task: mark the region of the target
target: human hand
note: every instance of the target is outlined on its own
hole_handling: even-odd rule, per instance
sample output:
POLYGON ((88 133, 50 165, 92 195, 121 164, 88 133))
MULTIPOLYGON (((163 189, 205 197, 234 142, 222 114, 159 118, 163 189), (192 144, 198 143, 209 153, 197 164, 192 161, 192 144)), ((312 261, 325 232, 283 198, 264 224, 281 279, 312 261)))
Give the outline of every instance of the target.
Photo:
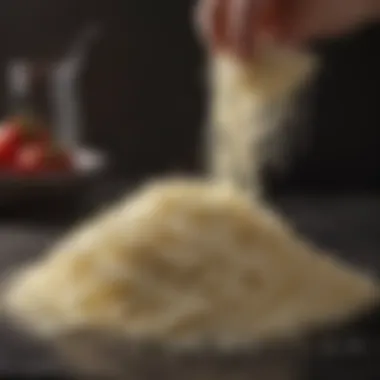
POLYGON ((197 11, 197 23, 200 29, 202 36, 210 47, 227 49, 243 58, 252 55, 260 41, 268 35, 272 38, 284 44, 300 46, 312 39, 317 38, 333 37, 348 32, 373 18, 380 17, 380 0, 199 0, 199 5, 197 11))

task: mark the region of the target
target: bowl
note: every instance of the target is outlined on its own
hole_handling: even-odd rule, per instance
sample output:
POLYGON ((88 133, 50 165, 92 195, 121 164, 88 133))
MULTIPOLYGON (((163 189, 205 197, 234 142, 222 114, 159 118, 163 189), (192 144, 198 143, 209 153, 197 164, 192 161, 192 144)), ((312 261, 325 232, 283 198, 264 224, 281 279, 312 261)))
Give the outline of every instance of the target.
POLYGON ((10 172, 0 172, 0 206, 5 207, 36 202, 38 201, 40 207, 50 204, 51 199, 55 203, 59 200, 68 199, 72 197, 77 198, 81 196, 93 186, 105 172, 107 163, 105 155, 98 151, 87 148, 78 148, 71 153, 75 169, 67 172, 47 173, 37 173, 29 174, 10 172))
POLYGON ((288 342, 269 347, 246 347, 238 349, 218 349, 207 346, 180 350, 166 346, 164 342, 153 343, 124 339, 122 331, 120 334, 96 331, 83 331, 73 331, 69 334, 56 338, 53 344, 55 351, 61 359, 65 366, 71 373, 79 378, 92 378, 112 380, 119 380, 129 378, 136 380, 148 380, 156 378, 160 379, 173 380, 181 379, 186 380, 252 380, 295 380, 302 379, 307 365, 307 342, 297 341, 288 342))

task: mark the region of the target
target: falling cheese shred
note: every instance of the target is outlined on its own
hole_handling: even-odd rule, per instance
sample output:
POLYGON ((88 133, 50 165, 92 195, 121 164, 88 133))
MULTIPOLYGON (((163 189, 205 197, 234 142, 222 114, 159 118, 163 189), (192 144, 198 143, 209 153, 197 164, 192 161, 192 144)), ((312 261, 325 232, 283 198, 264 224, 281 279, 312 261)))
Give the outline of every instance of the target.
POLYGON ((297 109, 296 96, 314 76, 319 66, 319 61, 313 54, 292 49, 280 48, 270 44, 264 46, 254 57, 251 62, 243 62, 228 54, 220 54, 212 58, 210 74, 211 80, 211 100, 208 132, 209 134, 208 155, 209 169, 212 176, 222 181, 236 185, 252 193, 259 194, 261 190, 260 176, 264 165, 270 155, 277 155, 270 146, 277 147, 276 140, 280 138, 285 139, 282 129, 286 121, 297 109))

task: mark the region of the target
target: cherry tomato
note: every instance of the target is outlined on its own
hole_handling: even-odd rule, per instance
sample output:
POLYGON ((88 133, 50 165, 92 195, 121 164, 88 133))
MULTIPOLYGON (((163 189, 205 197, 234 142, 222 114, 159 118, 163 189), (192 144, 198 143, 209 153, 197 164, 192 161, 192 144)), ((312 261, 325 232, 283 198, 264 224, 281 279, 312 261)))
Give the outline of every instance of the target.
POLYGON ((33 173, 42 171, 44 168, 45 160, 45 156, 43 147, 36 144, 34 145, 25 146, 19 150, 15 158, 14 165, 15 170, 19 172, 26 173, 33 173))
POLYGON ((58 172, 67 171, 72 168, 71 161, 68 155, 61 151, 55 149, 43 143, 31 143, 21 148, 18 152, 14 162, 14 169, 18 172, 28 174, 34 174, 50 172, 58 172))
POLYGON ((23 142, 23 133, 22 129, 19 125, 10 123, 5 123, 0 129, 0 168, 8 169, 10 168, 17 153, 23 142))
POLYGON ((73 169, 73 163, 69 155, 63 151, 57 150, 59 151, 53 151, 51 155, 48 158, 48 166, 52 172, 53 171, 64 172, 69 171, 73 169))

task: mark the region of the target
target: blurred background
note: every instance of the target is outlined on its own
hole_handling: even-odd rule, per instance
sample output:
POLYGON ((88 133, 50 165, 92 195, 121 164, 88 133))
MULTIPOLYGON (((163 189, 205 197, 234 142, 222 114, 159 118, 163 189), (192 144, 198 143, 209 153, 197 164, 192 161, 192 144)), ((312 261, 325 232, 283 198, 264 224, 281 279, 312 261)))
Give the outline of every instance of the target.
MULTIPOLYGON (((82 0, 78 1, 42 0, 3 0, 0 5, 0 42, 2 46, 0 60, 3 73, 7 62, 15 56, 45 58, 62 54, 88 23, 98 23, 101 28, 101 36, 91 47, 80 78, 80 88, 84 111, 82 130, 84 141, 100 148, 110 155, 112 163, 110 169, 114 175, 127 180, 172 170, 196 171, 201 167, 199 142, 205 106, 203 52, 194 33, 191 17, 194 0, 141 1, 137 0, 82 0)), ((284 180, 306 186, 334 185, 362 187, 378 186, 380 117, 378 102, 380 58, 378 54, 380 27, 374 26, 350 37, 318 46, 325 59, 325 67, 316 86, 305 126, 311 137, 307 151, 299 162, 295 162, 284 180)), ((4 75, 1 75, 0 112, 6 112, 4 75)))
MULTIPOLYGON (((87 25, 97 24, 100 28, 100 33, 87 52, 82 71, 77 78, 82 113, 80 124, 80 144, 94 148, 107 156, 107 166, 82 187, 74 187, 70 197, 57 195, 66 185, 53 187, 51 200, 45 190, 36 195, 42 188, 41 184, 25 192, 25 181, 14 182, 9 176, 0 175, 0 199, 6 187, 9 193, 0 203, 0 264, 4 271, 16 264, 43 251, 73 223, 149 176, 173 172, 192 173, 202 172, 202 135, 206 106, 203 51, 195 36, 192 21, 193 0, 1 0, 0 8, 0 115, 7 116, 10 111, 7 67, 16 59, 38 62, 60 61, 87 25), (25 198, 8 196, 17 193, 17 186, 24 189, 25 198)), ((307 97, 300 127, 307 136, 307 147, 300 152, 281 176, 267 176, 268 192, 273 195, 273 201, 301 231, 322 246, 340 251, 349 259, 374 271, 380 269, 378 253, 380 246, 380 202, 378 197, 380 181, 380 55, 380 25, 370 25, 366 29, 336 41, 318 43, 315 47, 324 58, 325 66, 307 97)), ((46 368, 32 355, 11 341, 2 347, 0 342, 0 372, 22 367, 30 376, 31 368, 46 368)), ((358 367, 360 375, 363 380, 363 367, 358 367)))

